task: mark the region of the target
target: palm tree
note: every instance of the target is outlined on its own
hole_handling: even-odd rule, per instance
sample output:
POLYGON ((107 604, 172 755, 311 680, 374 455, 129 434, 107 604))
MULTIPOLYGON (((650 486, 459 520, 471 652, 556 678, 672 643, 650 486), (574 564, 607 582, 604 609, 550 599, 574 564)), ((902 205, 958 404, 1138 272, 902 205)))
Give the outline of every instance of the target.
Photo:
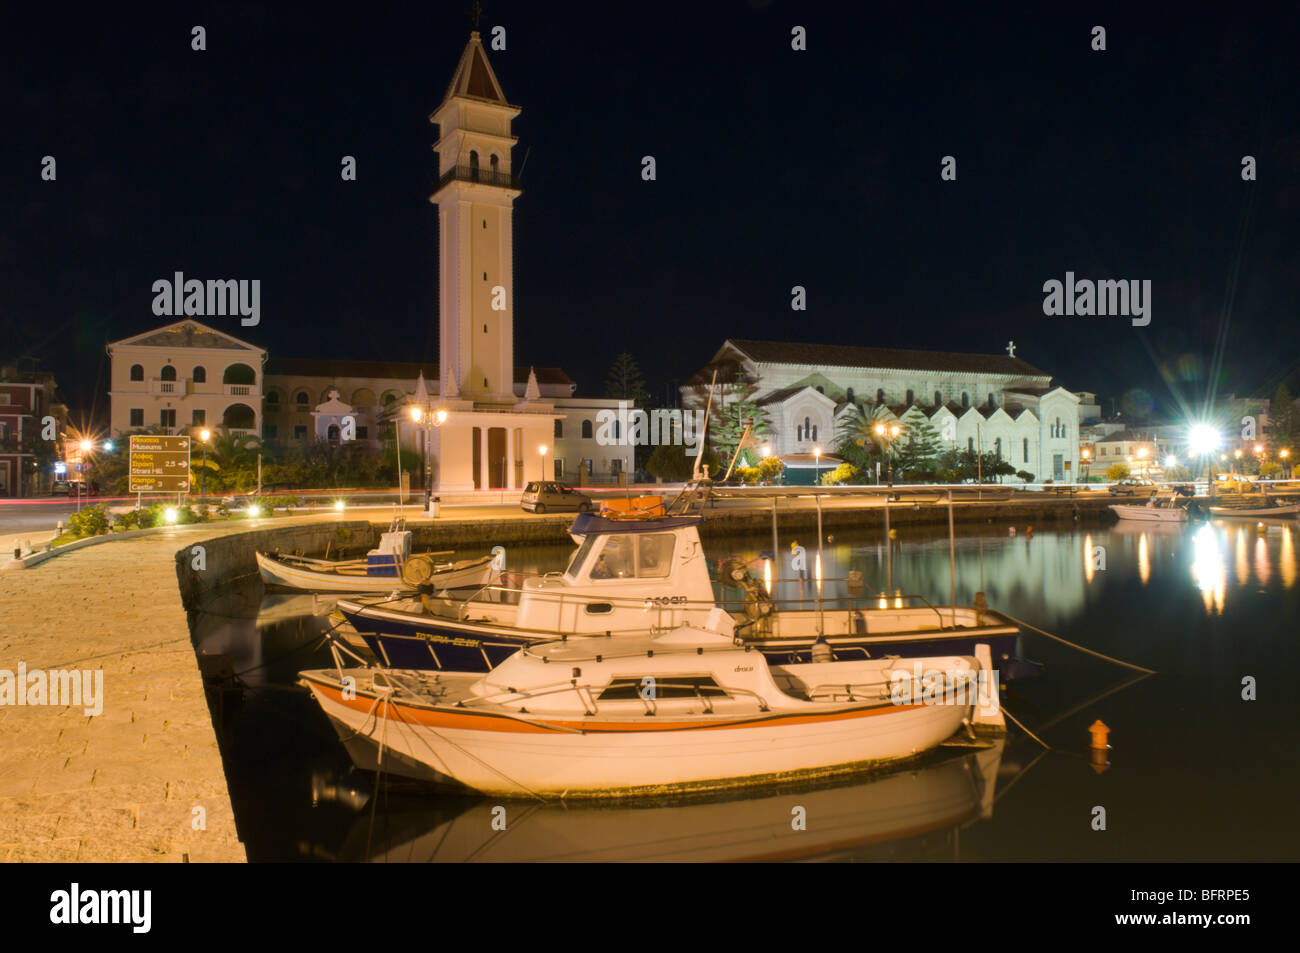
MULTIPOLYGON (((192 464, 190 476, 192 485, 199 480, 194 470, 206 466, 207 470, 231 475, 241 467, 253 464, 260 446, 260 440, 252 434, 231 432, 228 428, 219 428, 213 431, 207 447, 206 461, 201 454, 197 467, 192 464)), ((202 444, 197 448, 202 452, 202 444)), ((197 441, 191 443, 192 449, 197 441)))

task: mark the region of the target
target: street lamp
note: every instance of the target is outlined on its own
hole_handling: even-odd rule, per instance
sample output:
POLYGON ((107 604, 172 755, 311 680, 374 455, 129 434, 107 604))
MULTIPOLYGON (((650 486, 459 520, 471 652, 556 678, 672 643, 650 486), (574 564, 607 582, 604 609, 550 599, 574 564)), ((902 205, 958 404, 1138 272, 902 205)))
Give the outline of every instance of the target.
POLYGON ((201 498, 206 500, 206 455, 208 442, 211 436, 211 432, 205 428, 200 431, 199 437, 202 445, 202 461, 201 484, 201 498))
POLYGON ((434 411, 431 405, 422 406, 415 405, 410 408, 410 415, 414 422, 418 423, 423 420, 425 427, 424 454, 424 466, 425 500, 424 507, 426 514, 430 511, 432 492, 432 466, 430 450, 432 427, 442 425, 447 419, 448 415, 446 410, 440 409, 434 411))
POLYGON ((539 451, 541 458, 541 478, 544 482, 546 478, 545 460, 547 451, 547 445, 544 444, 539 446, 539 451))
POLYGON ((820 459, 821 451, 820 447, 814 447, 815 467, 815 476, 814 485, 820 485, 820 459))
POLYGON ((893 441, 897 438, 901 431, 900 427, 896 423, 887 427, 882 422, 876 425, 875 432, 886 444, 887 456, 889 465, 887 479, 888 484, 892 487, 892 468, 893 450, 892 452, 893 441))

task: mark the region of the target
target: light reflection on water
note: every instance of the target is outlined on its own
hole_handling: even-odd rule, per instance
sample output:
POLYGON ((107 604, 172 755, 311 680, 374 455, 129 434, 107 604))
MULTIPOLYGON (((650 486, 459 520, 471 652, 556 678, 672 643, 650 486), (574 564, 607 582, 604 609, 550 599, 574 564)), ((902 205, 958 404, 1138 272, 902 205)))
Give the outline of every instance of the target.
MULTIPOLYGON (((747 794, 696 804, 561 808, 514 805, 509 839, 481 821, 491 813, 484 800, 393 788, 380 795, 376 829, 369 826, 371 778, 354 772, 328 724, 307 696, 293 687, 299 669, 329 665, 328 655, 317 648, 330 603, 312 596, 264 594, 257 583, 222 593, 192 619, 196 642, 204 652, 228 655, 245 687, 241 699, 226 697, 222 742, 237 816, 252 859, 456 859, 668 857, 678 835, 699 844, 695 859, 772 856, 877 859, 1300 859, 1295 826, 1287 822, 1300 772, 1291 733, 1300 713, 1297 695, 1273 677, 1300 667, 1293 631, 1297 613, 1295 524, 1221 521, 1185 526, 1119 523, 1107 529, 1007 534, 1004 528, 957 539, 955 565, 950 568, 946 533, 908 528, 890 544, 879 535, 837 533, 818 544, 811 533, 785 534, 778 540, 779 566, 763 557, 773 549, 770 534, 704 541, 710 560, 741 555, 766 579, 779 572, 778 602, 805 605, 827 604, 919 594, 934 603, 968 603, 982 591, 990 606, 1104 654, 1156 669, 1160 675, 1121 689, 1131 673, 1032 634, 1022 636, 1023 654, 1047 664, 1040 679, 1012 684, 1006 706, 1057 749, 1041 758, 1038 746, 1014 732, 995 765, 958 753, 902 772, 935 809, 917 809, 896 777, 747 794), (823 803, 836 832, 785 844, 792 804, 823 803), (1098 717, 1112 727, 1111 767, 1099 776, 1087 765, 1087 725, 1098 717), (705 829, 730 812, 747 819, 742 837, 709 841, 705 829), (1103 802, 1116 820, 1111 837, 1098 837, 1088 828, 1086 811, 1103 802), (1258 702, 1240 700, 1244 676, 1261 679, 1258 702), (795 543, 807 548, 802 579, 791 562, 795 543), (997 794, 986 799, 983 784, 992 780, 997 794)), ((512 547, 510 569, 534 572, 563 568, 571 546, 512 547)))

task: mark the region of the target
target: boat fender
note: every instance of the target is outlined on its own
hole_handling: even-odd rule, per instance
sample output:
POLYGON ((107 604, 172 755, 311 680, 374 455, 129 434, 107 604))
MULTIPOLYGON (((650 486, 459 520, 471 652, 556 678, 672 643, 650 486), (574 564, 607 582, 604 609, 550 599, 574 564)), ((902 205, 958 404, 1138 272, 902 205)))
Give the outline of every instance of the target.
POLYGON ((811 655, 811 661, 814 663, 821 663, 834 661, 833 653, 830 645, 827 641, 824 635, 819 633, 818 637, 812 646, 811 655))

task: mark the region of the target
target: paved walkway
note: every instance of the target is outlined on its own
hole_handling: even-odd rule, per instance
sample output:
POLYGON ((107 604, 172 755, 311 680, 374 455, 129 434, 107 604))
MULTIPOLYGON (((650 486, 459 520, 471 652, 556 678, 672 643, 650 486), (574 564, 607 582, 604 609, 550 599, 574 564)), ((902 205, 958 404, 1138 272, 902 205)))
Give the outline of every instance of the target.
POLYGON ((95 546, 63 555, 28 570, 0 572, 0 668, 15 672, 22 661, 28 670, 86 669, 103 671, 103 712, 91 718, 80 707, 0 707, 0 861, 245 861, 245 851, 237 835, 222 762, 177 584, 174 555, 186 539, 240 530, 236 527, 196 527, 95 546))

